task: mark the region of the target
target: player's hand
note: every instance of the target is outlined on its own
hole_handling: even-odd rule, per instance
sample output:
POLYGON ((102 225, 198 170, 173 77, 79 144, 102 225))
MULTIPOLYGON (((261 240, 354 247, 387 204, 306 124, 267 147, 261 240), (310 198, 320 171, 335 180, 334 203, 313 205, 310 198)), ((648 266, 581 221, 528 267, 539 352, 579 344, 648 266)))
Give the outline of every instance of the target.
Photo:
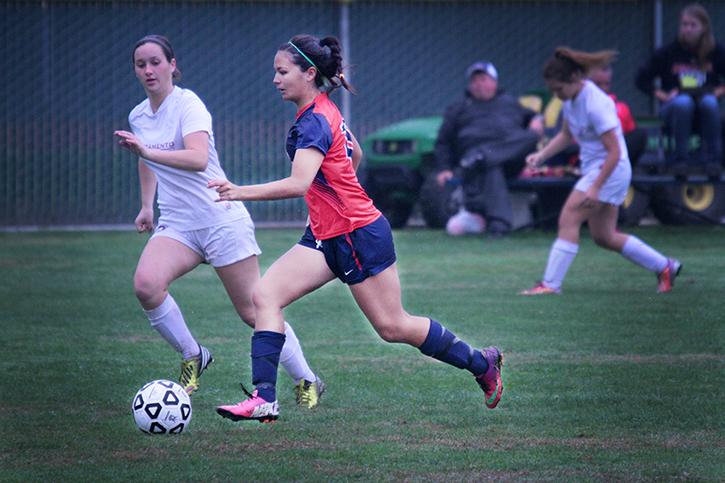
POLYGON ((450 180, 452 179, 454 175, 452 171, 450 170, 443 170, 437 174, 436 179, 439 186, 442 187, 450 180))
POLYGON ((596 206, 599 202, 599 188, 595 187, 596 186, 591 186, 585 193, 585 197, 580 206, 583 208, 592 208, 596 206))
POLYGON ((136 218, 134 222, 138 233, 153 232, 154 228, 153 215, 153 209, 149 208, 142 208, 136 218))
POLYGON ((118 144, 123 148, 127 149, 135 154, 140 157, 147 158, 146 154, 147 150, 146 146, 131 132, 121 130, 117 130, 113 134, 119 138, 118 144))
POLYGON ((227 180, 219 179, 215 179, 208 182, 208 188, 216 190, 219 195, 219 199, 215 200, 216 202, 242 200, 241 196, 242 194, 242 188, 234 184, 227 180))
POLYGON ((540 166, 544 162, 544 158, 541 156, 541 152, 537 151, 526 156, 526 165, 530 168, 536 168, 540 166))

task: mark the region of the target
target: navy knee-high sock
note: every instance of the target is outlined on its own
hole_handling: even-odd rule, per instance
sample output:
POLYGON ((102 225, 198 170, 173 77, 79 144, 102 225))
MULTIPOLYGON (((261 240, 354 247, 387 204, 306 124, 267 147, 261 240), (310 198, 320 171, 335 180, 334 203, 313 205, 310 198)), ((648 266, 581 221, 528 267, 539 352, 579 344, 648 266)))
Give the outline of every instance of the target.
POLYGON ((258 392, 258 396, 269 402, 276 401, 276 388, 277 370, 281 351, 285 341, 285 334, 269 331, 260 331, 253 334, 252 339, 251 349, 252 365, 252 381, 258 392))
POLYGON ((424 342, 419 348, 422 353, 441 361, 462 369, 466 369, 476 376, 482 374, 488 370, 488 363, 479 350, 475 350, 468 344, 456 336, 436 321, 430 318, 430 325, 428 334, 424 342))

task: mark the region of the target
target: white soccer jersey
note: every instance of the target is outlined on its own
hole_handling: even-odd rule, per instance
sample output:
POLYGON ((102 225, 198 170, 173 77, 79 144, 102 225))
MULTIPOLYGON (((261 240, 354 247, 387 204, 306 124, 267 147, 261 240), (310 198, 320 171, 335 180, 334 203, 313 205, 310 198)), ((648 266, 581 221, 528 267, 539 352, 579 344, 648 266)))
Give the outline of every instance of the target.
POLYGON ((194 132, 203 131, 209 134, 209 156, 207 168, 203 171, 188 171, 163 165, 144 159, 145 164, 156 174, 158 182, 158 203, 160 212, 159 225, 172 226, 180 231, 195 230, 225 223, 244 218, 249 218, 249 214, 242 202, 214 202, 219 197, 215 190, 207 188, 207 182, 212 179, 227 179, 220 165, 215 147, 211 116, 204 104, 193 91, 175 86, 156 112, 152 112, 149 100, 145 100, 135 107, 129 115, 129 124, 135 135, 149 148, 168 150, 179 150, 184 148, 183 137, 194 132))
POLYGON ((584 175, 593 169, 601 167, 606 157, 606 150, 601 140, 601 135, 608 131, 614 129, 619 144, 620 152, 619 163, 629 163, 628 153, 621 126, 613 100, 608 95, 589 80, 585 80, 583 88, 573 100, 568 100, 563 103, 563 112, 571 133, 580 147, 581 170, 584 175))

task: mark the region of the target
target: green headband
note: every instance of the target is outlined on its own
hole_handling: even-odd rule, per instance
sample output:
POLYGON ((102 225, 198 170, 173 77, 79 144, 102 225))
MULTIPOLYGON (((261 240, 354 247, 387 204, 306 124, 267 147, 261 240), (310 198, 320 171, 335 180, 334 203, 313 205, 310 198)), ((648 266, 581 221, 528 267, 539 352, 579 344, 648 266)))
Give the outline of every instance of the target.
POLYGON ((330 87, 331 83, 329 79, 325 76, 312 60, 300 49, 299 49, 291 40, 287 42, 306 60, 311 64, 311 66, 315 68, 322 77, 323 85, 326 87, 330 87))
POLYGON ((290 40, 288 43, 306 60, 311 64, 311 66, 315 67, 318 72, 320 72, 320 70, 310 58, 300 49, 290 40))

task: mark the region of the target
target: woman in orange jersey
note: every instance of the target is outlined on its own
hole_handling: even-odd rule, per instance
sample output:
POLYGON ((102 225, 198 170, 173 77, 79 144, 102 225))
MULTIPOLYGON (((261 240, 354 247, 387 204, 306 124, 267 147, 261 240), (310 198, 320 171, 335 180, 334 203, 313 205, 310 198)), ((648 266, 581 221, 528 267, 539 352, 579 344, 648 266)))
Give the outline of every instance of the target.
POLYGON ((433 319, 408 314, 402 306, 396 258, 390 226, 360 185, 355 172, 362 156, 362 150, 328 94, 339 86, 351 90, 344 76, 340 42, 334 37, 318 38, 308 35, 297 35, 279 48, 274 59, 274 84, 284 98, 298 106, 295 121, 287 137, 286 147, 291 163, 291 175, 283 179, 258 185, 237 186, 224 179, 212 181, 208 185, 219 193, 219 202, 235 200, 253 201, 304 197, 309 211, 310 222, 301 240, 270 266, 252 295, 258 319, 252 342, 252 372, 255 389, 247 399, 235 405, 220 406, 217 410, 220 415, 235 420, 256 420, 264 422, 276 419, 279 413, 275 387, 279 351, 284 341, 282 309, 296 300, 337 278, 348 285, 356 302, 379 335, 388 342, 405 343, 418 348, 426 355, 471 372, 484 392, 486 407, 495 408, 502 393, 501 371, 502 355, 497 347, 475 350, 433 319))

